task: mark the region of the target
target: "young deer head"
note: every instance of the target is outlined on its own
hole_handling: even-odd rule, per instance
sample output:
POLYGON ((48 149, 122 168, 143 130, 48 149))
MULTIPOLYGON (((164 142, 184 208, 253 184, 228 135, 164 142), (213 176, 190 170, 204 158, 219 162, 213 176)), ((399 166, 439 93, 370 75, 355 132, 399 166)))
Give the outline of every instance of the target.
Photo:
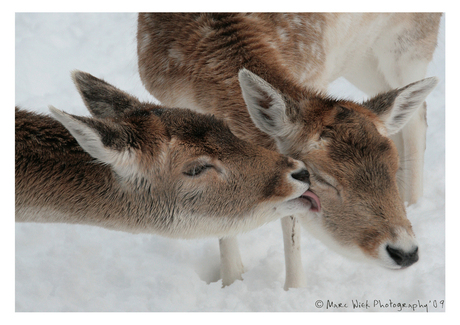
POLYGON ((75 72, 72 77, 88 108, 96 118, 70 115, 51 107, 52 114, 70 133, 73 137, 57 122, 48 117, 16 110, 16 221, 63 222, 92 224, 110 228, 135 232, 150 232, 174 237, 223 236, 252 229, 265 223, 290 214, 307 210, 310 206, 310 202, 301 196, 309 189, 309 175, 303 163, 243 141, 234 136, 223 122, 209 115, 198 114, 185 109, 167 109, 151 104, 144 103, 101 80, 83 72, 75 72))
POLYGON ((253 122, 258 128, 275 139, 280 152, 305 162, 311 174, 311 189, 321 200, 313 204, 321 207, 320 211, 305 213, 299 216, 303 226, 332 247, 351 257, 363 257, 389 268, 397 269, 409 266, 418 260, 418 248, 410 222, 406 216, 404 204, 399 195, 396 180, 399 159, 395 146, 388 136, 399 131, 411 117, 437 83, 436 78, 429 78, 377 96, 360 105, 350 101, 327 98, 317 94, 297 92, 292 96, 283 94, 259 77, 243 68, 238 75, 243 95, 253 122))

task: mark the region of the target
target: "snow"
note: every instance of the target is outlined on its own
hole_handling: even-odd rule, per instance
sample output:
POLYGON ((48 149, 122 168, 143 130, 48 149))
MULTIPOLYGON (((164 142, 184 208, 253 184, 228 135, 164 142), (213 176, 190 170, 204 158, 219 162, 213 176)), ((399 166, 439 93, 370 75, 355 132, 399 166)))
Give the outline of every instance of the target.
MULTIPOLYGON (((284 255, 280 222, 275 222, 238 237, 246 272, 243 276, 244 280, 222 289, 219 277, 219 252, 217 239, 178 240, 143 234, 136 235, 87 226, 58 224, 15 224, 15 311, 393 311, 423 311, 437 312, 445 310, 445 182, 444 22, 443 18, 439 45, 427 75, 440 77, 440 83, 428 98, 428 129, 424 181, 426 185, 424 195, 417 204, 408 208, 408 214, 420 245, 420 262, 403 271, 393 271, 349 260, 329 250, 320 242, 304 234, 302 243, 303 261, 308 283, 308 288, 284 290, 284 255), (356 302, 364 303, 358 308, 353 307, 356 302)), ((144 100, 154 101, 141 84, 137 71, 136 50, 136 13, 87 14, 16 13, 16 64, 15 103, 23 108, 48 113, 48 104, 74 114, 89 115, 70 79, 70 71, 77 69, 91 73, 144 100)), ((337 80, 330 88, 330 93, 359 100, 365 98, 363 94, 344 80, 337 80)))

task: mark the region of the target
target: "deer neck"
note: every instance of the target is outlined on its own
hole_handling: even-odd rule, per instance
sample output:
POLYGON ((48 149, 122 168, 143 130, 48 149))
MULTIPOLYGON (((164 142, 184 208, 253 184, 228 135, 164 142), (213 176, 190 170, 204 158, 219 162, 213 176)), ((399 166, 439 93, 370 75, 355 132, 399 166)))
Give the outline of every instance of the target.
POLYGON ((123 183, 110 167, 99 163, 82 150, 74 139, 62 125, 49 117, 33 115, 29 113, 21 114, 16 114, 16 221, 29 222, 71 223, 95 225, 113 229, 121 229, 132 232, 145 231, 148 227, 147 221, 156 213, 152 210, 154 197, 150 190, 130 191, 130 184, 123 183))

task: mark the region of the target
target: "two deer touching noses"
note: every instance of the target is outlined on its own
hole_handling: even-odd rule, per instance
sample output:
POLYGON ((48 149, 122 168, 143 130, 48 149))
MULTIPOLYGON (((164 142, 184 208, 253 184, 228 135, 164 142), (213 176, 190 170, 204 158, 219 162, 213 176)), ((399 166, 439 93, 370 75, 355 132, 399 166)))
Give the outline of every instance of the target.
POLYGON ((166 106, 144 103, 100 79, 83 72, 73 72, 73 80, 92 117, 73 116, 50 106, 53 118, 16 109, 16 221, 81 223, 136 233, 143 232, 179 238, 218 236, 221 253, 221 276, 224 287, 242 278, 243 270, 236 235, 281 218, 286 260, 285 289, 306 286, 300 251, 301 226, 332 248, 350 257, 368 261, 394 270, 407 267, 418 261, 418 246, 403 202, 414 203, 423 192, 423 160, 426 132, 426 98, 438 83, 435 77, 423 79, 436 46, 440 14, 257 14, 156 14, 140 13, 138 19, 138 61, 140 77, 146 89, 166 106), (328 84, 342 75, 371 97, 362 103, 331 98, 325 94, 328 84))

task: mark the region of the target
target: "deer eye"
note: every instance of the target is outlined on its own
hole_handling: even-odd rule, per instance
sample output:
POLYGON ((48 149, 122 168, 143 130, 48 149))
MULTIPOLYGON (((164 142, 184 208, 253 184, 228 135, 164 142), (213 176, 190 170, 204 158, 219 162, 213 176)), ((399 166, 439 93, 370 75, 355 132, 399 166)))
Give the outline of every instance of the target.
POLYGON ((185 171, 182 173, 190 177, 194 177, 198 176, 207 170, 214 167, 213 166, 213 165, 206 163, 197 163, 199 164, 195 164, 190 167, 185 171))
POLYGON ((313 178, 318 182, 325 185, 331 187, 335 187, 331 185, 331 184, 321 177, 317 175, 313 175, 313 178))
POLYGON ((340 193, 337 188, 328 182, 323 178, 318 175, 311 174, 312 178, 317 182, 321 184, 332 188, 333 189, 340 195, 340 193))

